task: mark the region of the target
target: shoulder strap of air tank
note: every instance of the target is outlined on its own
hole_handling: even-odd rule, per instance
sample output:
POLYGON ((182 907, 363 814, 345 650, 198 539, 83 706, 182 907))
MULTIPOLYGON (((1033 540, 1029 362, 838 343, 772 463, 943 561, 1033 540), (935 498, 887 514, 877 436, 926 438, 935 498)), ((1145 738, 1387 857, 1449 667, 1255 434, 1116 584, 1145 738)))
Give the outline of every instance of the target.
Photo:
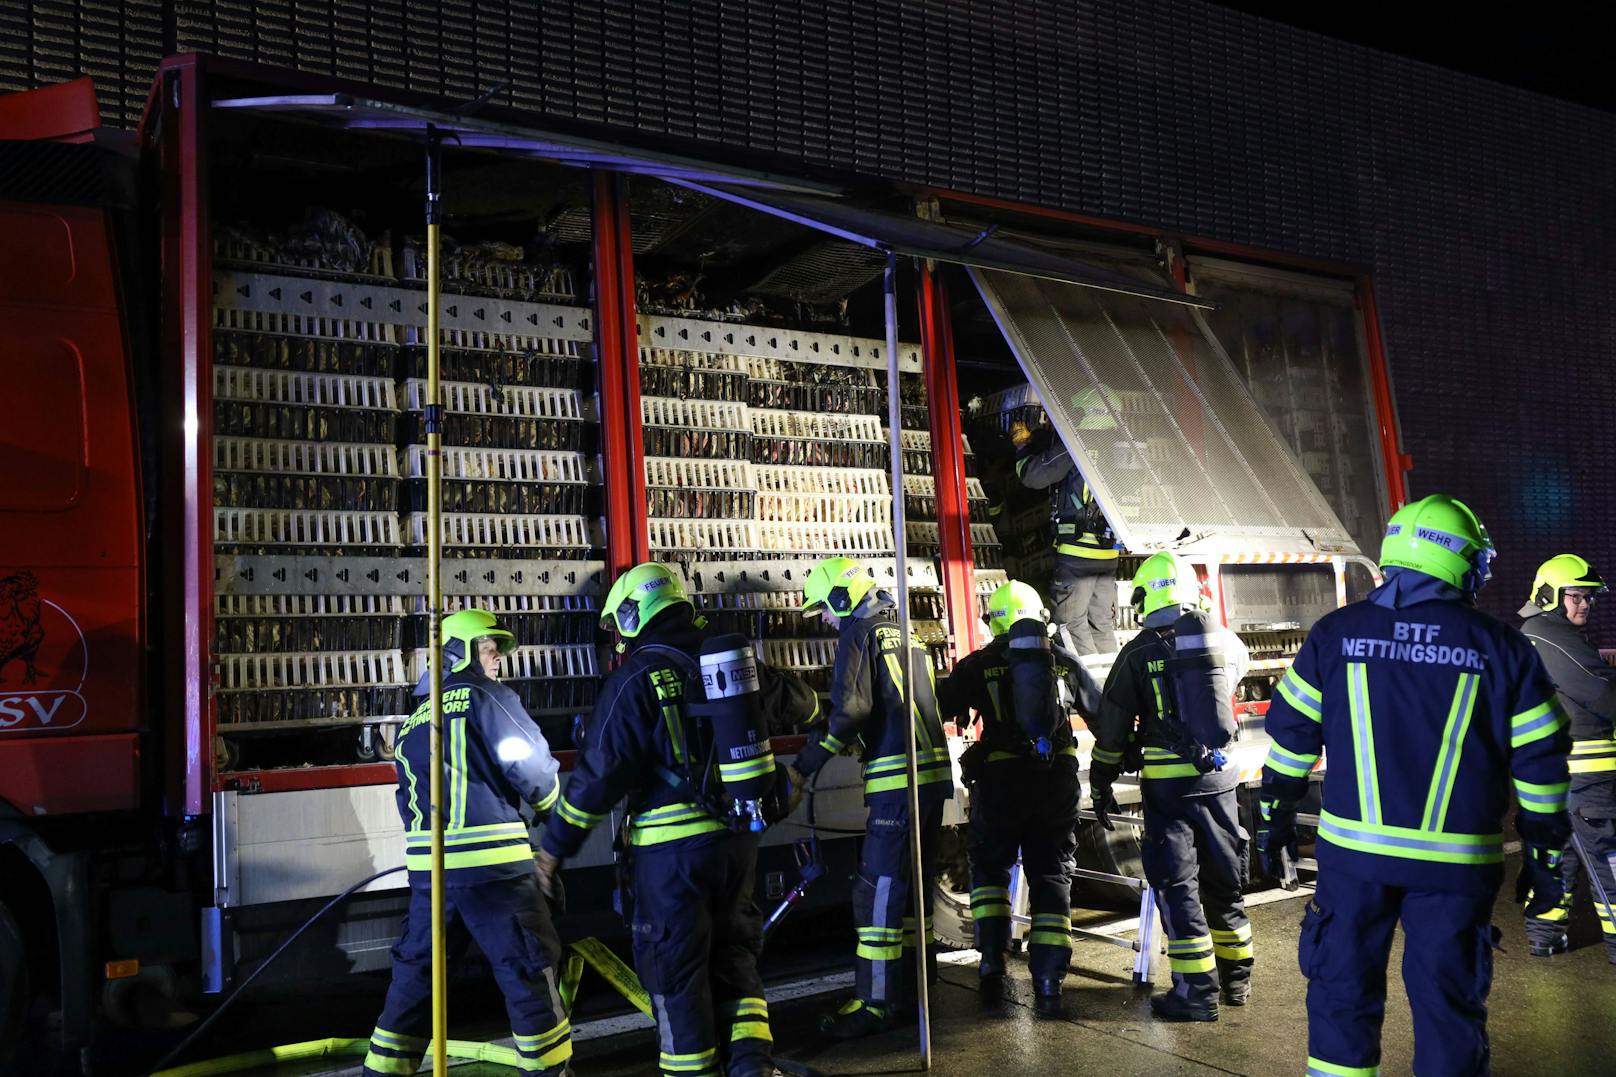
MULTIPOLYGON (((699 662, 680 649, 664 644, 643 644, 635 649, 633 657, 646 655, 667 660, 667 664, 680 670, 688 687, 693 680, 699 684, 700 672, 699 662)), ((665 765, 657 764, 655 771, 659 779, 680 794, 695 797, 694 786, 688 774, 682 775, 665 765)), ((688 761, 689 751, 687 738, 684 743, 676 745, 677 758, 688 761)), ((683 713, 690 713, 687 707, 683 713)), ((646 663, 648 669, 651 663, 646 663)))

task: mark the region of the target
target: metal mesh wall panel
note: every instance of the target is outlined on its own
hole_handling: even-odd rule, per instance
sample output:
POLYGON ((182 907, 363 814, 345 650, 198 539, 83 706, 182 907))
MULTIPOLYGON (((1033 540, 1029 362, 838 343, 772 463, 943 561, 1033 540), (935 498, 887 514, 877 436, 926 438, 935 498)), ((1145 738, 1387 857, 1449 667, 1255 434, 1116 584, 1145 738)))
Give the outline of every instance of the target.
POLYGON ((464 95, 509 78, 511 100, 523 108, 799 158, 807 162, 1142 223, 1277 250, 1372 265, 1417 492, 1446 489, 1472 498, 1503 554, 1484 602, 1507 613, 1525 593, 1536 562, 1565 548, 1616 564, 1616 544, 1601 523, 1616 506, 1616 484, 1602 464, 1616 457, 1616 423, 1561 421, 1559 404, 1570 386, 1583 414, 1600 414, 1611 404, 1607 364, 1616 342, 1616 117, 1188 0, 879 0, 441 0, 105 1, 36 0, 0 6, 0 91, 95 73, 110 123, 135 124, 158 56, 187 49, 216 51, 379 83, 464 95))
POLYGON ((1300 552, 1357 552, 1346 532, 1285 445, 1271 431, 1224 354, 1194 312, 1171 304, 1097 292, 1068 284, 992 271, 972 272, 1067 445, 1082 454, 1081 469, 1129 550, 1168 547, 1187 529, 1195 547, 1238 552, 1274 547, 1300 552))

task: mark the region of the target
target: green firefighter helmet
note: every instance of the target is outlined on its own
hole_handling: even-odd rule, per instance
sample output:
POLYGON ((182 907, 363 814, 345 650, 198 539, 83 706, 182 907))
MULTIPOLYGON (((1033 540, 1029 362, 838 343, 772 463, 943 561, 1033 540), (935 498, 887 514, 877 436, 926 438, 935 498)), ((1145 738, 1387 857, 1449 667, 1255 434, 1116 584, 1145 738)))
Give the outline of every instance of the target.
POLYGON ((1597 595, 1608 590, 1602 579, 1585 558, 1572 554, 1561 554, 1547 560, 1539 568, 1533 582, 1531 600, 1538 608, 1551 612, 1563 607, 1565 589, 1574 587, 1585 588, 1597 595))
POLYGON ((988 625, 993 636, 998 637, 1008 631, 1012 625, 1021 620, 1035 619, 1048 623, 1049 613, 1040 595, 1032 586, 1017 580, 1010 580, 997 588, 990 597, 987 604, 988 625))
POLYGON ((1103 384, 1097 384, 1070 397, 1070 406, 1078 417, 1077 430, 1112 430, 1117 428, 1117 416, 1121 410, 1115 393, 1103 384))
POLYGON ((619 576, 608 592, 600 620, 601 628, 614 629, 621 638, 630 639, 636 637, 653 618, 664 610, 681 603, 693 606, 677 573, 667 565, 648 561, 638 565, 619 576))
POLYGON ((482 608, 468 608, 451 614, 443 619, 441 629, 446 654, 454 655, 454 662, 449 672, 458 673, 466 669, 476 654, 478 640, 485 638, 493 639, 498 643, 500 655, 506 655, 516 648, 517 642, 511 633, 499 627, 494 614, 482 608), (450 646, 458 641, 459 647, 450 646))
POLYGON ((1448 495, 1432 494, 1404 506, 1391 516, 1382 546, 1380 564, 1382 569, 1396 567, 1414 570, 1442 580, 1471 595, 1476 594, 1491 576, 1490 564, 1495 552, 1487 531, 1475 513, 1464 503, 1448 495))
POLYGON ((805 615, 814 615, 827 608, 838 617, 844 618, 850 615, 868 593, 876 587, 876 580, 858 561, 842 556, 833 556, 823 560, 811 569, 804 583, 804 603, 801 609, 805 615))
POLYGON ((1131 598, 1132 604, 1141 620, 1160 609, 1170 607, 1195 607, 1199 605, 1200 591, 1199 585, 1188 565, 1171 551, 1161 551, 1146 559, 1133 577, 1131 598))

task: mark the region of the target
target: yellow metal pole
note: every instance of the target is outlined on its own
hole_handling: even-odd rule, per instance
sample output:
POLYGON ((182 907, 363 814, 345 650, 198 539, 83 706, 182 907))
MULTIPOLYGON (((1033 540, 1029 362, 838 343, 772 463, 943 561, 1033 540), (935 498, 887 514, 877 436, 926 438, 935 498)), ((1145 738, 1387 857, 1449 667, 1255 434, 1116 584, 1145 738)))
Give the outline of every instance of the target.
POLYGON ((427 136, 426 229, 428 294, 427 331, 427 393, 424 414, 427 446, 429 639, 431 742, 430 813, 431 819, 432 1004, 432 1053, 434 1077, 446 1077, 448 1067, 447 980, 445 926, 443 734, 442 691, 442 591, 440 574, 442 553, 440 353, 440 292, 439 175, 441 140, 438 131, 429 124, 427 136))

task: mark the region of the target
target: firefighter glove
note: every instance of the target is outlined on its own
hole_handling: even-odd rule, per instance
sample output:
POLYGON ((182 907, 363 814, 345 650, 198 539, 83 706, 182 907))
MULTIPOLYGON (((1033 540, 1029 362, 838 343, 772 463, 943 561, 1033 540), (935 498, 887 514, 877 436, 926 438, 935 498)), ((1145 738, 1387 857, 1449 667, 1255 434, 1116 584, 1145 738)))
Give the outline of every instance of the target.
POLYGON ((1516 883, 1516 901, 1525 905, 1528 916, 1543 914, 1559 906, 1564 894, 1563 881, 1560 872, 1561 851, 1536 845, 1526 845, 1523 851, 1522 867, 1516 883))
POLYGON ((555 855, 540 847, 534 854, 535 867, 539 886, 553 915, 558 916, 564 914, 566 907, 565 889, 560 876, 560 861, 555 855))
POLYGON ((1101 762, 1091 762, 1089 774, 1091 791, 1091 805, 1102 827, 1108 831, 1114 830, 1114 825, 1108 816, 1110 812, 1121 811, 1119 806, 1113 795, 1112 786, 1119 773, 1118 765, 1101 762))
POLYGON ((785 780, 787 784, 787 801, 786 812, 787 816, 795 812, 805 796, 809 778, 794 767, 788 765, 785 769, 785 780))
POLYGON ((1266 873, 1280 882, 1281 887, 1288 890, 1297 889, 1296 866, 1298 860, 1295 805, 1264 796, 1259 801, 1259 808, 1262 819, 1258 843, 1263 866, 1266 873))

